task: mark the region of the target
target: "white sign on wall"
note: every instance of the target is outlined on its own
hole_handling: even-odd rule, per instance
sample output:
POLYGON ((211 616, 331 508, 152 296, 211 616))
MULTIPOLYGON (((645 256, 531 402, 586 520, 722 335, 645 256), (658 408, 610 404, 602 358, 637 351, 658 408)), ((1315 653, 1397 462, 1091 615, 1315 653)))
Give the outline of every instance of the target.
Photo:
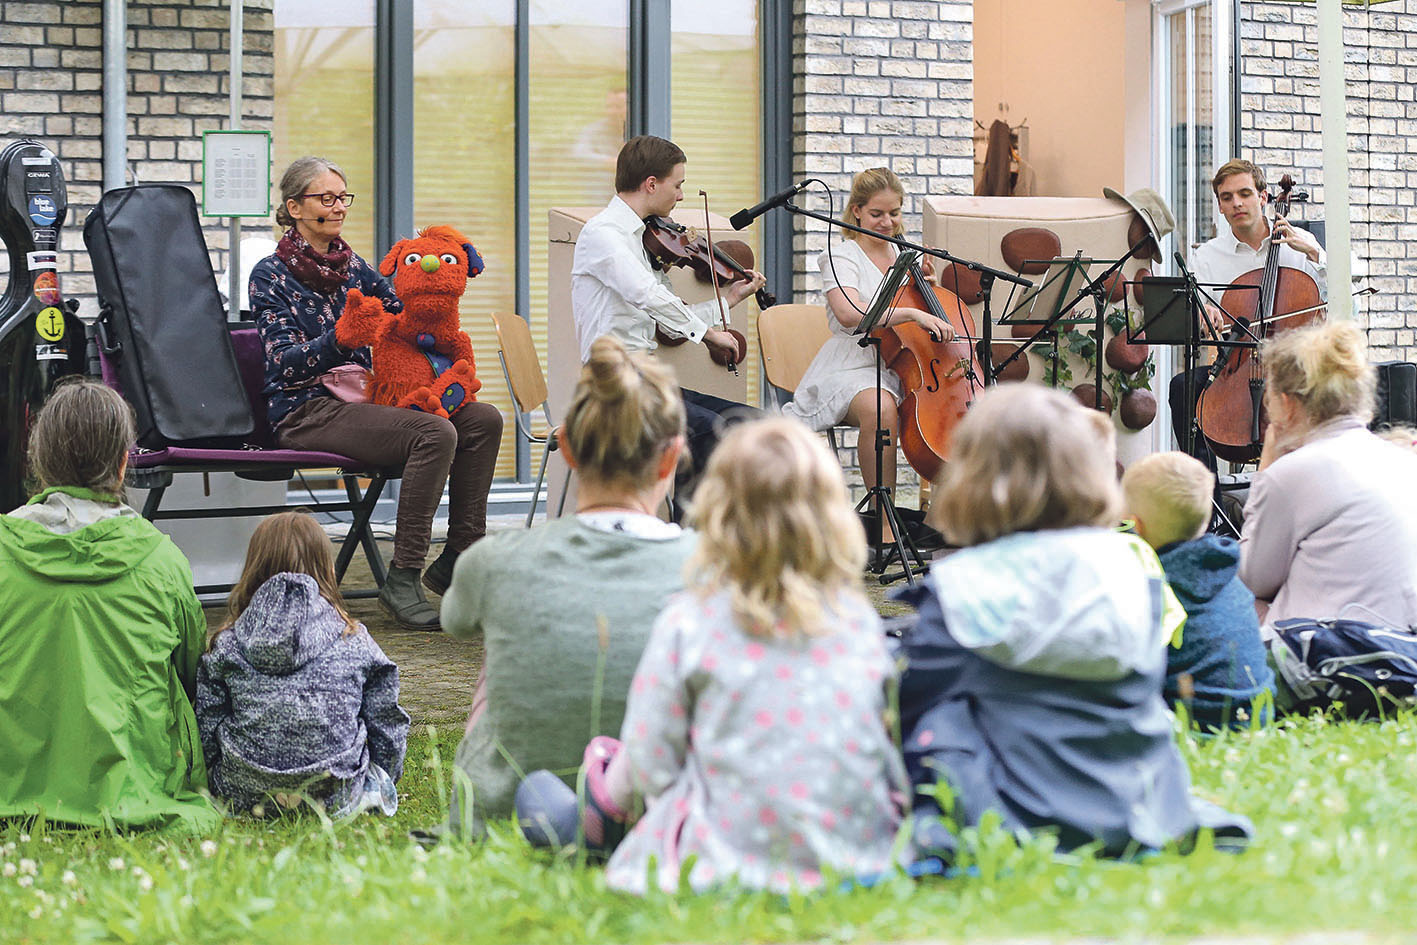
POLYGON ((203 134, 203 214, 209 216, 246 217, 264 217, 270 214, 271 166, 271 132, 264 130, 214 130, 203 134))

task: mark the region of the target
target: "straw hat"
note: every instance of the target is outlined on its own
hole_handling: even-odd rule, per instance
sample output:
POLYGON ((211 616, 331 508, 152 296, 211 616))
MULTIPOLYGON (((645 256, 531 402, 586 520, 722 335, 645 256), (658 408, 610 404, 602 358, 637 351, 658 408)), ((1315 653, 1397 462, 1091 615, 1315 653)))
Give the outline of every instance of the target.
MULTIPOLYGON (((1145 226, 1152 239, 1151 258, 1158 263, 1162 260, 1160 245, 1161 240, 1175 229, 1175 220, 1165 202, 1157 192, 1150 188, 1143 188, 1125 196, 1110 187, 1104 187, 1103 192, 1106 197, 1123 201, 1129 205, 1145 226)), ((1129 240, 1133 245, 1138 237, 1129 237, 1129 240)))

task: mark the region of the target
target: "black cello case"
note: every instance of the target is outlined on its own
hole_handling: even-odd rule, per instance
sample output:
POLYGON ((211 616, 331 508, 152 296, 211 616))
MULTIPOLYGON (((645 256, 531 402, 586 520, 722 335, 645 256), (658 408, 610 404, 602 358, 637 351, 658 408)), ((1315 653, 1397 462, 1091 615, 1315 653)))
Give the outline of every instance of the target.
POLYGON ((236 446, 253 431, 254 421, 229 337, 226 312, 221 301, 192 191, 178 185, 141 185, 107 191, 85 222, 83 236, 91 257, 101 310, 97 331, 106 357, 116 368, 123 395, 136 410, 139 445, 153 450, 171 446, 209 447, 236 446))

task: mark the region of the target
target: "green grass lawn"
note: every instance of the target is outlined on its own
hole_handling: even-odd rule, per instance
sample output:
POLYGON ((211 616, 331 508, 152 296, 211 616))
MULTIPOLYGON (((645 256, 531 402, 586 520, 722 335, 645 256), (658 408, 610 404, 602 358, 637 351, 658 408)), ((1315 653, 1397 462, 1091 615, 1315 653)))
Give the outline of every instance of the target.
POLYGON ((507 825, 480 847, 450 842, 428 851, 407 840, 407 829, 440 819, 457 730, 419 731, 411 739, 399 815, 330 825, 310 815, 269 822, 233 820, 214 838, 112 835, 0 827, 0 942, 512 942, 667 942, 967 940, 1012 937, 1225 938, 1229 941, 1285 940, 1318 930, 1365 930, 1375 942, 1403 937, 1417 919, 1417 783, 1412 759, 1417 717, 1407 715, 1378 724, 1336 723, 1320 719, 1289 722, 1269 731, 1184 744, 1198 793, 1253 818, 1259 834, 1251 850, 1235 857, 1203 847, 1189 857, 1166 853, 1135 866, 1050 856, 1042 843, 1019 849, 999 834, 979 838, 977 875, 952 880, 889 880, 879 887, 792 897, 730 893, 630 898, 606 891, 600 870, 529 849, 507 825))

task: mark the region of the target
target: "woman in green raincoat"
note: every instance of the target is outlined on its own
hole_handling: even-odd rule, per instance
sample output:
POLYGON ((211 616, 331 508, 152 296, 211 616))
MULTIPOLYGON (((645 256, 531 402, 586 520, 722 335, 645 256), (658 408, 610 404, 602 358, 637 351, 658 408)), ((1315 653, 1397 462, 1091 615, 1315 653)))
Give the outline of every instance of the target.
POLYGON ((127 453, 136 438, 131 410, 118 394, 97 382, 81 380, 58 385, 31 431, 30 468, 44 489, 27 504, 0 518, 0 728, 0 818, 36 816, 66 824, 126 827, 175 827, 198 832, 215 826, 221 817, 205 795, 207 780, 191 700, 206 629, 186 559, 172 542, 121 500, 127 453))

